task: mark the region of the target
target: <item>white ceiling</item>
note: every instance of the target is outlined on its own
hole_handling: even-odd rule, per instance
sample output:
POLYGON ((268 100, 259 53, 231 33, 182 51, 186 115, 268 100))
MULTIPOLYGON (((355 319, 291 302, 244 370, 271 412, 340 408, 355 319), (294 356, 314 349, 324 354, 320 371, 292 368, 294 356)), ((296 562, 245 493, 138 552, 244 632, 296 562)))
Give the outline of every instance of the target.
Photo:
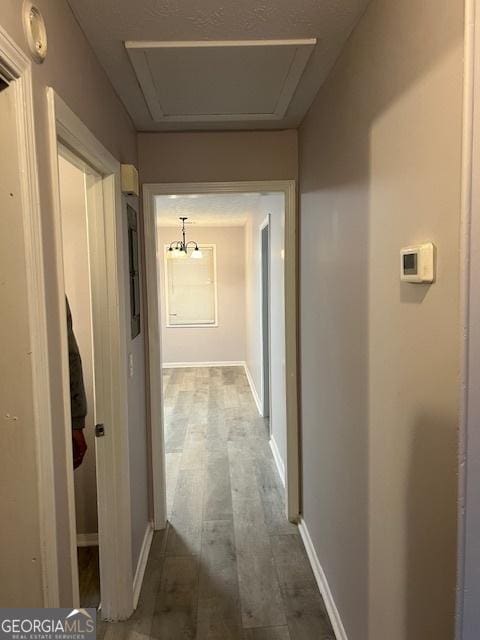
MULTIPOLYGON (((86 35, 138 129, 142 131, 213 129, 277 129, 295 127, 299 125, 319 88, 327 76, 350 32, 368 3, 368 0, 226 0, 204 0, 200 3, 189 0, 68 0, 86 35), (169 66, 164 73, 160 69, 164 62, 153 58, 154 67, 150 72, 158 89, 158 73, 167 84, 163 94, 181 115, 191 111, 188 120, 152 116, 145 95, 125 47, 126 41, 174 42, 199 41, 289 40, 293 39, 316 39, 317 43, 299 80, 298 86, 294 83, 285 114, 279 109, 269 118, 241 117, 246 112, 254 114, 264 105, 269 108, 279 85, 271 86, 268 95, 265 80, 271 67, 272 76, 280 73, 285 60, 273 60, 270 68, 265 62, 253 63, 255 74, 245 74, 241 65, 223 52, 213 60, 207 56, 197 58, 196 63, 190 66, 181 62, 182 50, 170 52, 169 66), (218 106, 213 98, 221 98, 221 89, 231 101, 221 107, 230 111, 230 118, 213 117, 218 106), (260 96, 256 90, 250 91, 251 103, 245 98, 250 86, 248 79, 251 75, 252 85, 261 86, 266 95, 260 96), (246 88, 234 96, 226 83, 229 73, 233 78, 233 86, 246 88), (192 97, 197 96, 198 104, 192 106, 192 97), (181 68, 181 80, 174 70, 181 68), (209 108, 209 114, 202 113, 209 108)), ((159 105, 162 97, 157 94, 156 98, 159 105)))
POLYGON ((180 228, 181 224, 179 216, 188 216, 187 225, 208 226, 242 226, 246 223, 249 212, 254 212, 258 206, 260 194, 241 194, 198 195, 162 196, 156 196, 156 210, 158 226, 174 226, 180 228))

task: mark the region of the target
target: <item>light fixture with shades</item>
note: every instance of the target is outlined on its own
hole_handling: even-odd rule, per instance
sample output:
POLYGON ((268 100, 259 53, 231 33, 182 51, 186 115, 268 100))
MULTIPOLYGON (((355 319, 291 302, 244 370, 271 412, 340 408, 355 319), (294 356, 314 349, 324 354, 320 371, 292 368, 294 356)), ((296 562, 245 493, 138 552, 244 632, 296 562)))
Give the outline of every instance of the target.
POLYGON ((180 217, 182 224, 182 238, 183 239, 171 242, 168 249, 168 258, 184 258, 189 257, 197 259, 202 258, 202 252, 195 241, 186 241, 185 221, 189 218, 186 217, 180 217), (191 245, 193 248, 189 255, 188 251, 188 250, 191 245))

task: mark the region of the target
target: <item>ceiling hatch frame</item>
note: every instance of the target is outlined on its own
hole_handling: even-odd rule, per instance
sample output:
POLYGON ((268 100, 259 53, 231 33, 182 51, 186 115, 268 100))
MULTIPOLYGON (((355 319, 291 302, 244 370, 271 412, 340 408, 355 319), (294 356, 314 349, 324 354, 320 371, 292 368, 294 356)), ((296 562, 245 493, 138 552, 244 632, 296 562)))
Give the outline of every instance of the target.
POLYGON ((151 116, 155 122, 208 122, 219 121, 234 122, 263 120, 268 121, 283 120, 293 98, 309 59, 317 42, 315 38, 306 39, 270 40, 209 41, 125 41, 125 47, 130 59, 151 116), (253 48, 256 47, 273 47, 283 53, 287 50, 291 50, 292 55, 285 73, 279 86, 279 90, 275 100, 275 107, 271 112, 208 113, 195 113, 169 114, 162 108, 160 95, 149 63, 148 54, 160 50, 177 50, 189 52, 193 49, 210 49, 253 48))

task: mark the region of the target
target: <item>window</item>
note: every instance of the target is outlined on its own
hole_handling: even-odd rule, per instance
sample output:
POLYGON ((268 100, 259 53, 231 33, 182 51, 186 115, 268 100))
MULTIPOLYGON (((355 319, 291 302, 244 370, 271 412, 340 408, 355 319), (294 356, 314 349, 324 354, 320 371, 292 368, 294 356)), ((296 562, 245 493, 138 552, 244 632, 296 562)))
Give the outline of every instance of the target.
POLYGON ((173 257, 168 257, 168 247, 165 248, 166 300, 167 327, 194 326, 217 326, 216 273, 216 258, 214 245, 199 245, 203 256, 199 259, 193 259, 189 256, 181 258, 173 257))
POLYGON ((127 205, 128 223, 128 237, 129 259, 130 295, 131 325, 131 339, 135 338, 140 332, 140 310, 141 306, 140 293, 139 264, 138 242, 137 223, 137 212, 129 205, 127 205))

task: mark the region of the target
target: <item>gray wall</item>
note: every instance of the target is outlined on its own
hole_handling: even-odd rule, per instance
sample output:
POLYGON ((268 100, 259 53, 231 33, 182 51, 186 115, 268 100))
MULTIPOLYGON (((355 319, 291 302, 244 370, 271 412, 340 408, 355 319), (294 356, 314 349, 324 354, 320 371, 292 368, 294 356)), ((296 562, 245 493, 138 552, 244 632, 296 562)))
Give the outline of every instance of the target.
MULTIPOLYGON (((129 369, 128 357, 131 357, 133 366, 128 378, 128 412, 131 509, 132 555, 133 571, 135 572, 147 526, 152 517, 150 513, 150 493, 149 489, 150 457, 149 451, 150 433, 147 423, 146 378, 146 361, 145 350, 146 328, 146 309, 143 293, 141 299, 141 333, 132 340, 130 326, 130 297, 128 239, 128 221, 126 207, 128 201, 134 209, 138 209, 138 199, 131 197, 123 197, 124 211, 124 221, 125 273, 127 337, 127 361, 126 365, 129 369)), ((140 241, 139 245, 140 277, 140 289, 143 290, 144 270, 144 256, 143 247, 140 241)), ((143 228, 143 219, 139 212, 137 218, 137 227, 140 236, 143 228)))
POLYGON ((246 364, 250 373, 250 377, 261 405, 263 405, 262 372, 262 342, 261 319, 262 314, 261 301, 261 241, 260 228, 265 219, 265 214, 258 209, 249 213, 246 225, 245 250, 246 278, 246 313, 245 317, 246 325, 246 364))
POLYGON ((372 0, 300 129, 301 253, 301 336, 303 507, 304 518, 350 639, 361 640, 449 640, 453 637, 456 537, 456 445, 459 351, 459 254, 458 249, 460 202, 463 50, 463 2, 372 0), (402 246, 432 240, 438 248, 438 281, 431 286, 399 284, 399 251, 402 246))
MULTIPOLYGON (((166 309, 165 298, 165 264, 162 252, 159 259, 160 301, 162 332, 162 362, 167 363, 190 362, 243 362, 245 358, 245 255, 244 251, 245 231, 243 227, 203 227, 195 225, 189 228, 187 240, 191 238, 199 243, 216 244, 218 327, 167 327, 165 313, 166 309)), ((161 252, 165 245, 179 238, 179 229, 172 227, 158 227, 158 241, 161 252)))
POLYGON ((168 182, 206 182, 284 179, 296 179, 298 170, 297 131, 293 130, 268 132, 201 132, 179 133, 138 133, 138 147, 140 178, 143 183, 168 182))
MULTIPOLYGON (((52 86, 111 153, 121 162, 137 163, 136 134, 127 113, 117 97, 71 12, 66 2, 55 0, 39 0, 35 3, 43 13, 48 29, 49 49, 46 61, 41 65, 33 64, 33 83, 37 152, 40 181, 40 195, 45 263, 49 343, 49 359, 52 375, 52 397, 54 453, 59 556, 61 604, 65 606, 71 604, 71 577, 69 569, 69 545, 65 474, 65 432, 63 422, 63 410, 60 402, 61 376, 58 306, 55 278, 53 212, 48 140, 46 87, 52 86)), ((2 0, 1 25, 17 43, 27 51, 22 24, 22 3, 17 0, 2 0)), ((25 420, 25 429, 29 436, 31 445, 17 452, 25 472, 20 481, 23 486, 36 486, 36 467, 32 415, 25 420)), ((43 606, 37 584, 41 579, 41 563, 38 557, 25 574, 22 600, 17 600, 17 605, 29 603, 33 606, 43 606)), ((25 540, 9 546, 12 559, 16 552, 26 559, 28 547, 39 544, 39 528, 33 519, 26 529, 21 518, 16 522, 17 528, 26 531, 25 540)), ((18 335, 27 330, 26 292, 20 285, 10 312, 15 316, 18 335)), ((21 379, 25 408, 31 393, 28 381, 21 379)), ((23 490, 18 485, 12 488, 12 493, 20 496, 23 490)), ((20 250, 17 254, 19 266, 22 262, 22 254, 20 250)), ((2 573, 8 583, 10 573, 2 573)))
POLYGON ((284 251, 285 215, 284 195, 280 194, 261 195, 259 205, 261 213, 264 217, 270 213, 270 358, 270 384, 271 406, 270 424, 271 434, 283 464, 285 465, 286 455, 286 390, 285 315, 284 251))
POLYGON ((260 227, 270 213, 270 322, 271 414, 270 419, 272 436, 284 464, 286 452, 286 400, 285 377, 285 318, 284 295, 284 232, 285 216, 284 197, 280 194, 261 194, 257 209, 248 216, 246 230, 246 361, 254 387, 263 407, 262 367, 261 280, 261 242, 260 227))

